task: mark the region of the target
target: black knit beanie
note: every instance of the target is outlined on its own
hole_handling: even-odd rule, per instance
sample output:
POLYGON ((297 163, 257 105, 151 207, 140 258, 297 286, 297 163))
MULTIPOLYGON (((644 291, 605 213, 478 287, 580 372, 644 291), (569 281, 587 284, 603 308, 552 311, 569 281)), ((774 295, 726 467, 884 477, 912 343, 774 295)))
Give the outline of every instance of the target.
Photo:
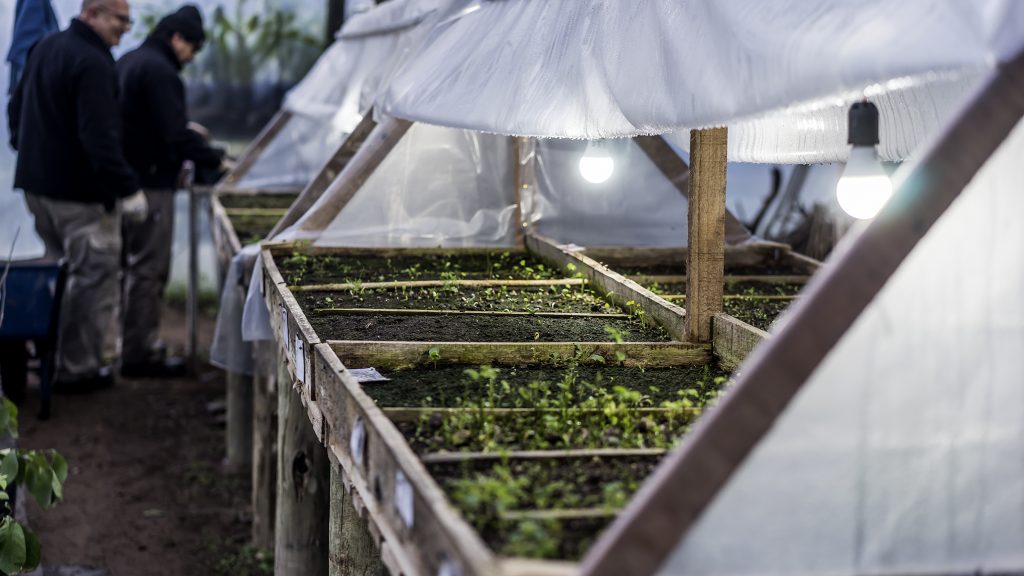
POLYGON ((168 38, 174 33, 178 33, 187 41, 194 45, 197 51, 201 48, 205 41, 206 37, 203 27, 202 15, 196 6, 190 4, 182 7, 175 12, 166 16, 159 21, 151 34, 158 35, 165 32, 168 38))

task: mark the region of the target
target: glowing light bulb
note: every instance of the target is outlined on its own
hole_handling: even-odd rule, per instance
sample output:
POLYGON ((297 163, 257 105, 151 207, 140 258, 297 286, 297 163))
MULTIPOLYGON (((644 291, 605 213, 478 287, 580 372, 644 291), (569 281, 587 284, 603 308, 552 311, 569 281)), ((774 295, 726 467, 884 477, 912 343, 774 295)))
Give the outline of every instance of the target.
POLYGON ((845 169, 837 185, 836 193, 839 205, 849 215, 858 219, 869 219, 875 217, 892 195, 892 184, 876 156, 874 147, 856 146, 851 149, 845 169))
POLYGON ((579 170, 582 177, 587 181, 594 184, 600 184, 608 180, 612 175, 614 171, 614 160, 609 153, 605 144, 601 141, 590 141, 584 153, 579 162, 579 170))

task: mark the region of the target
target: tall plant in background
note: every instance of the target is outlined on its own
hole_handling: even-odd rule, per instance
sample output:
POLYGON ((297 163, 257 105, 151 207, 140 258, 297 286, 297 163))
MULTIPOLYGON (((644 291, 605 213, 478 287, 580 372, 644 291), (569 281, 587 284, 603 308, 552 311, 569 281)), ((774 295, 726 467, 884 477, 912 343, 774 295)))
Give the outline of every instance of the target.
POLYGON ((250 135, 258 130, 280 106, 285 91, 305 75, 322 50, 319 34, 310 34, 297 19, 297 13, 262 5, 259 11, 250 8, 250 0, 237 0, 229 9, 219 4, 207 18, 207 45, 194 63, 185 69, 185 79, 189 87, 190 107, 193 119, 207 125, 219 134, 250 135))
MULTIPOLYGON (((63 457, 54 450, 39 451, 8 448, 0 451, 0 524, 0 574, 7 576, 32 570, 39 564, 41 556, 41 546, 35 534, 15 519, 10 498, 10 487, 17 486, 22 493, 28 491, 42 508, 49 509, 56 505, 63 497, 63 486, 68 474, 68 466, 63 457)), ((0 437, 17 438, 17 409, 11 401, 3 397, 0 409, 0 437)))

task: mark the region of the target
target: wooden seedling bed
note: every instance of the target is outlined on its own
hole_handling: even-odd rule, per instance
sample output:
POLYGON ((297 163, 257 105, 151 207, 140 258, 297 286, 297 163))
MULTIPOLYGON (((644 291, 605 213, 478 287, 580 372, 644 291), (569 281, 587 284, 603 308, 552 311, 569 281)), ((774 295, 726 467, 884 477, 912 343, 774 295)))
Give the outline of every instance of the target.
MULTIPOLYGON (((726 247, 725 258, 724 312, 713 317, 713 351, 723 369, 732 371, 767 334, 766 330, 782 311, 798 297, 800 291, 809 278, 822 264, 818 261, 793 252, 786 245, 773 243, 755 243, 736 247, 726 247)), ((672 303, 685 306, 687 277, 685 273, 686 249, 665 248, 589 248, 581 252, 605 264, 672 303)))
MULTIPOLYGON (((345 473, 347 487, 364 509, 383 556, 393 573, 434 574, 448 566, 463 574, 560 572, 574 564, 497 557, 455 509, 424 466, 441 464, 450 454, 416 454, 399 427, 454 415, 450 408, 409 401, 381 409, 341 365, 405 371, 402 377, 422 371, 459 373, 468 366, 523 367, 577 360, 585 371, 602 364, 610 370, 658 371, 668 367, 704 365, 710 362, 709 346, 670 340, 682 330, 682 309, 605 269, 541 239, 531 239, 532 253, 521 250, 414 250, 322 249, 287 243, 265 244, 262 253, 264 272, 262 287, 281 354, 315 431, 345 473), (531 337, 512 342, 376 341, 361 339, 366 331, 351 334, 348 340, 333 340, 318 332, 309 318, 372 318, 383 304, 399 318, 438 315, 423 304, 445 303, 445 319, 483 317, 597 321, 602 328, 594 342, 540 341, 531 337), (603 330, 604 325, 615 320, 664 326, 667 333, 659 342, 617 342, 603 330), (410 299, 399 306, 391 298, 402 289, 410 299), (458 287, 458 298, 448 298, 444 288, 458 287), (615 304, 631 314, 613 310, 604 303, 615 304), (504 288, 505 294, 499 297, 492 292, 504 288)), ((585 506, 562 510, 510 510, 502 523, 558 522, 603 526, 615 511, 585 506)), ((595 451, 610 461, 625 455, 612 437, 584 443, 588 449, 514 451, 514 458, 579 458, 595 451)), ((504 422, 520 421, 538 410, 511 406, 491 408, 494 417, 504 422)), ((663 406, 647 406, 633 411, 637 417, 656 423, 666 416, 663 406)), ((695 413, 676 410, 672 416, 682 428, 695 413)), ((488 460, 493 453, 461 454, 466 461, 488 460)), ((579 415, 589 417, 601 410, 580 408, 579 415)), ((644 457, 658 457, 664 449, 656 447, 644 457)))
POLYGON ((210 195, 211 225, 216 253, 222 269, 226 269, 232 258, 244 245, 263 240, 297 197, 298 193, 284 192, 266 193, 219 193, 210 195))

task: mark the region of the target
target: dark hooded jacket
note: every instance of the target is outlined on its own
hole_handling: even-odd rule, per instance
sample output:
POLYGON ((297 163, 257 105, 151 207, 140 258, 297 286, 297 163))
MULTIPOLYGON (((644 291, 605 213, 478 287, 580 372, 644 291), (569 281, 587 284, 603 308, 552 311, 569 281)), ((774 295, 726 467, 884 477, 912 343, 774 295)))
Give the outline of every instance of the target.
POLYGON ((223 159, 223 152, 209 146, 201 136, 188 128, 184 85, 179 75, 182 66, 167 41, 151 36, 138 48, 124 55, 116 64, 120 84, 125 153, 132 167, 139 173, 144 188, 174 188, 183 160, 192 160, 199 171, 216 171, 223 159))
POLYGON ((43 39, 29 54, 24 73, 8 104, 8 118, 12 147, 18 151, 14 185, 30 193, 61 200, 103 204, 109 209, 113 207, 116 199, 130 195, 138 189, 138 179, 123 155, 117 96, 117 77, 114 62, 108 47, 92 28, 75 18, 69 28, 43 39))

